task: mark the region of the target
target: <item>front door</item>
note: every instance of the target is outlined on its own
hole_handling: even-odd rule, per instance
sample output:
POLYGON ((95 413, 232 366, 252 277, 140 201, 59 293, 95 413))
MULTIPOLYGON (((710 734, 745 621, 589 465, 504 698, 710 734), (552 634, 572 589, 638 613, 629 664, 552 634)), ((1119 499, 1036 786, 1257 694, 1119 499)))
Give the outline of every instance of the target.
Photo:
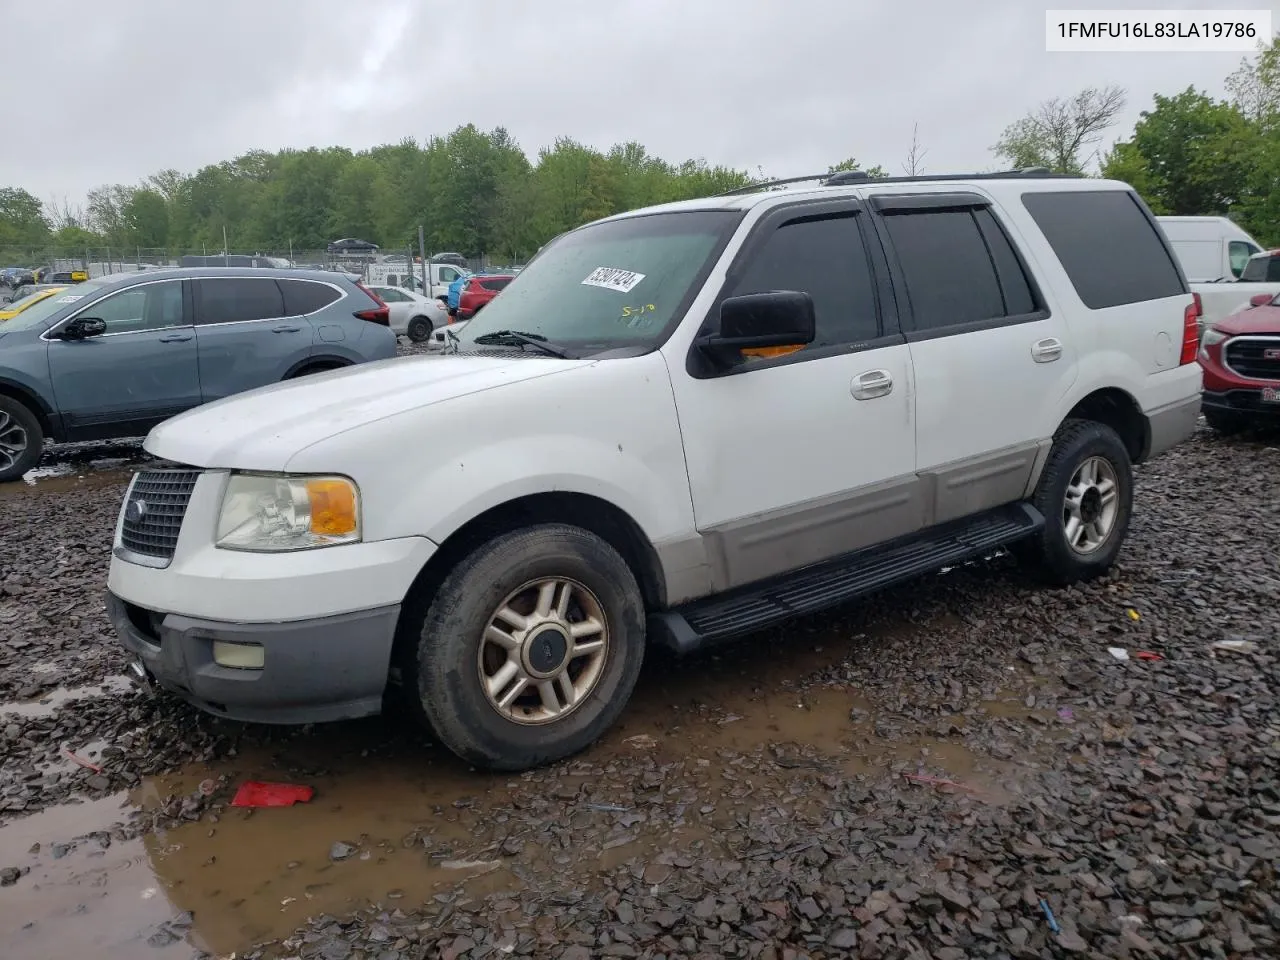
POLYGON ((69 441, 79 441, 144 435, 157 423, 202 403, 196 339, 181 280, 165 280, 129 286, 86 307, 77 316, 99 318, 107 324, 105 334, 80 340, 51 339, 48 354, 53 389, 69 441))
POLYGON ((1010 240, 1010 230, 980 194, 912 194, 872 198, 891 256, 897 261, 904 324, 917 382, 916 444, 917 468, 931 495, 927 520, 932 523, 952 520, 1021 499, 1055 426, 1045 410, 1055 411, 1076 378, 1076 348, 1063 314, 1049 311, 1029 268, 1010 240))
POLYGON ((686 367, 684 356, 668 358, 682 431, 696 523, 708 548, 714 588, 723 590, 805 566, 919 529, 922 500, 916 483, 911 364, 908 349, 877 286, 863 212, 855 200, 785 206, 768 214, 750 235, 713 310, 724 297, 775 290, 809 292, 816 308, 816 341, 795 353, 749 357, 725 374, 699 376, 686 367))

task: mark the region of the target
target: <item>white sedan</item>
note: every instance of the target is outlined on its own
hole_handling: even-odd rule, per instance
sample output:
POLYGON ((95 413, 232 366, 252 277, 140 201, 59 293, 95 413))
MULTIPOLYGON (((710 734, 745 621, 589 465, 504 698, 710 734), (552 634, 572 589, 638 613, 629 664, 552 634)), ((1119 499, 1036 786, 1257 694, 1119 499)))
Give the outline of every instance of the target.
POLYGON ((430 299, 416 292, 393 286, 370 286, 370 290, 389 306, 391 330, 399 336, 406 336, 414 342, 422 342, 429 339, 433 330, 447 323, 447 311, 438 300, 430 299))
POLYGON ((460 320, 438 328, 433 332, 432 337, 428 344, 428 350, 443 350, 448 342, 448 335, 451 333, 456 334, 462 331, 469 321, 465 320, 460 320))

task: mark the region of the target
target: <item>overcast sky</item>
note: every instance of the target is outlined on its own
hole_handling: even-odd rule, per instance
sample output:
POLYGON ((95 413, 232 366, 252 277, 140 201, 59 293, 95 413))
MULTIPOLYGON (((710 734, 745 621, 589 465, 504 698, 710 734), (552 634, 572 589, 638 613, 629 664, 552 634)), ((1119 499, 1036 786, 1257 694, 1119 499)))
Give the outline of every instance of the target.
MULTIPOLYGON (((48 5, 0 0, 5 41, 1 87, 11 121, 0 166, 0 185, 23 186, 42 200, 65 195, 74 201, 99 183, 136 181, 164 167, 188 172, 251 150, 338 144, 354 148, 443 134, 463 123, 507 127, 531 157, 561 134, 600 148, 632 138, 670 161, 693 157, 777 176, 813 173, 849 156, 899 172, 917 122, 927 172, 982 170, 997 164, 989 149, 1004 127, 1042 99, 1112 82, 1129 91, 1129 109, 1108 140, 1124 137, 1156 92, 1171 94, 1192 85, 1218 96, 1243 53, 1045 53, 1044 8, 1090 5, 1019 0, 562 0, 346 0, 94 0, 64 0, 48 5)), ((1271 9, 1280 28, 1280 5, 1255 0, 1109 4, 1095 0, 1093 8, 1271 9)))

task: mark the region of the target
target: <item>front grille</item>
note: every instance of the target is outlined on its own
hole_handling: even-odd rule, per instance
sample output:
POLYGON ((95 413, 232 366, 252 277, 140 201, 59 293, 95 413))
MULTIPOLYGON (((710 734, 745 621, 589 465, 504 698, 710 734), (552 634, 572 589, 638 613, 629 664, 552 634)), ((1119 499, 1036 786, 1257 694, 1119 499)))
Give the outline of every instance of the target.
POLYGON ((139 472, 127 498, 121 530, 121 542, 123 547, 135 554, 167 561, 173 556, 185 512, 200 471, 188 469, 153 469, 139 472))
POLYGON ((1231 371, 1244 378, 1258 380, 1280 380, 1280 337, 1240 339, 1231 340, 1226 345, 1224 355, 1225 364, 1231 371))

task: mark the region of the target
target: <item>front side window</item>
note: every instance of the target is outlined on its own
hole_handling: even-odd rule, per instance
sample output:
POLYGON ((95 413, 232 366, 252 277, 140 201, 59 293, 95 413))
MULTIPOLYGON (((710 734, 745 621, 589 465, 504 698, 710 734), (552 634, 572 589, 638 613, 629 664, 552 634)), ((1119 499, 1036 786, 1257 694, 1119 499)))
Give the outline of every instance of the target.
POLYGON ((652 214, 596 223, 570 232, 550 243, 458 336, 461 351, 471 350, 477 339, 506 330, 535 335, 566 346, 579 355, 626 347, 650 349, 663 340, 695 291, 694 286, 727 242, 740 220, 739 212, 718 210, 652 214))
POLYGON ((726 293, 731 296, 778 291, 795 291, 809 294, 813 298, 815 313, 815 340, 806 349, 854 343, 875 338, 880 334, 872 276, 861 234, 854 213, 837 216, 797 219, 783 225, 774 231, 746 266, 740 278, 726 293))
POLYGON ((273 278, 221 278, 196 280, 196 295, 199 306, 199 315, 201 324, 211 324, 249 321, 279 318, 285 316, 282 294, 273 278))
POLYGON ((1258 248, 1249 243, 1241 241, 1230 241, 1228 248, 1229 261, 1231 273, 1239 279, 1251 256, 1259 252, 1258 248))
POLYGON ((127 288, 85 308, 79 315, 104 320, 107 334, 126 333, 157 330, 184 325, 181 280, 175 280, 148 284, 127 288))

